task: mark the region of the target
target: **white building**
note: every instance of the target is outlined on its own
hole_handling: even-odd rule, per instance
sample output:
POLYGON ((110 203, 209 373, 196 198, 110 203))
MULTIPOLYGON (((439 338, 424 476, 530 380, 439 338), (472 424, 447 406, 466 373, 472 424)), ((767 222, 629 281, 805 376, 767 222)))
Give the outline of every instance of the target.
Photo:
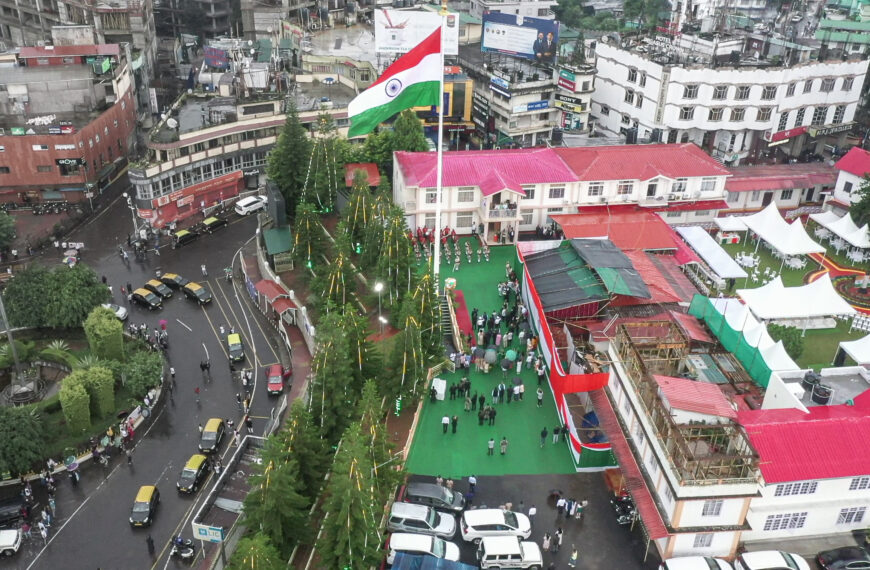
POLYGON ((729 169, 731 174, 726 183, 728 209, 720 214, 725 215, 757 211, 773 203, 788 216, 789 210, 795 210, 805 204, 820 204, 830 193, 837 182, 837 170, 823 161, 806 163, 783 164, 733 167, 729 169))
POLYGON ((560 68, 557 83, 558 88, 554 97, 554 106, 562 110, 560 124, 566 130, 582 131, 587 130, 590 126, 591 101, 595 83, 595 65, 565 65, 560 68))
POLYGON ((821 155, 830 135, 842 137, 851 127, 868 67, 868 60, 814 62, 786 67, 774 67, 763 59, 750 66, 744 59, 737 67, 711 67, 709 61, 722 51, 723 45, 717 41, 707 46, 698 38, 692 50, 686 49, 690 38, 682 37, 678 46, 650 44, 641 47, 647 52, 631 51, 600 41, 595 48, 598 74, 592 99, 592 111, 598 127, 617 134, 636 127, 638 137, 670 142, 693 142, 727 165, 736 165, 748 157, 764 156, 776 148, 791 157, 808 150, 821 155))
POLYGON ((553 19, 554 15, 551 8, 558 3, 554 0, 471 0, 470 7, 470 14, 475 17, 482 18, 483 14, 487 12, 491 12, 520 15, 526 17, 532 17, 544 19, 553 19))
POLYGON ((858 199, 857 191, 864 183, 864 176, 870 172, 870 152, 854 146, 845 156, 836 163, 835 168, 839 171, 833 194, 825 203, 826 209, 831 209, 838 213, 845 213, 854 200, 858 199))

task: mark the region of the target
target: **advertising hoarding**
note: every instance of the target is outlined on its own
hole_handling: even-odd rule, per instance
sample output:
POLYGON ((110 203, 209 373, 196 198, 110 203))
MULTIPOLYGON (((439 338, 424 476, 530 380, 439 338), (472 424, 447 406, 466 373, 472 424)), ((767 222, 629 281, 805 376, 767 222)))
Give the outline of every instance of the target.
POLYGON ((229 69, 229 60, 227 52, 224 50, 212 47, 206 47, 203 49, 205 62, 209 67, 217 69, 229 69))
MULTIPOLYGON (((374 19, 375 37, 375 48, 378 53, 385 53, 402 54, 408 52, 436 30, 441 25, 441 16, 434 12, 381 9, 375 11, 374 19)), ((449 13, 446 18, 446 26, 443 39, 445 55, 458 55, 459 17, 454 13, 449 13)))
POLYGON ((559 21, 542 19, 509 14, 491 12, 483 15, 483 34, 481 44, 481 50, 485 52, 490 51, 521 57, 541 63, 553 63, 558 52, 559 30, 559 21))

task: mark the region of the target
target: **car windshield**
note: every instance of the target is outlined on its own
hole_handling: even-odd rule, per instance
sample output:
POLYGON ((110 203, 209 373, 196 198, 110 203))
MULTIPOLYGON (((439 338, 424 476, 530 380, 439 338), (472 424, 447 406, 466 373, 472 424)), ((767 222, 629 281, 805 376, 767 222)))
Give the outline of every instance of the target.
POLYGON ((148 295, 146 295, 146 298, 149 302, 154 303, 158 302, 158 297, 153 293, 148 293, 148 295))
POLYGON ((213 432, 203 432, 202 436, 202 440, 205 441, 215 441, 217 437, 217 432, 215 431, 213 432))
POLYGON ((192 482, 196 476, 196 471, 192 469, 183 469, 180 479, 181 482, 186 483, 192 482))
POLYGON ((454 499, 453 492, 450 490, 446 488, 442 488, 442 500, 446 502, 448 504, 452 504, 454 499))
POLYGON ((429 509, 428 514, 426 521, 429 527, 433 528, 437 527, 440 517, 434 509, 429 509))
POLYGON ((145 502, 135 502, 133 506, 132 513, 147 513, 149 510, 149 503, 145 502))
POLYGON ((513 512, 505 510, 503 511, 506 524, 512 528, 516 529, 519 528, 518 521, 516 516, 513 512))
POLYGON ((202 288, 198 288, 200 289, 195 289, 194 292, 197 297, 202 298, 206 297, 207 295, 206 291, 202 288))
POLYGON ((438 538, 433 538, 432 551, 432 555, 438 558, 444 558, 445 554, 446 546, 443 540, 438 538))

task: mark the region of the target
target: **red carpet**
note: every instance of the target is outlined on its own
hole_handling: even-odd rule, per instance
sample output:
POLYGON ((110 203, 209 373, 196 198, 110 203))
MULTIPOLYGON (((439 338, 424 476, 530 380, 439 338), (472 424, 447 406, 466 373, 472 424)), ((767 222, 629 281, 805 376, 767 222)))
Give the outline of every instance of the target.
POLYGON ((463 336, 473 335, 473 329, 466 303, 462 291, 457 289, 458 290, 454 290, 454 306, 456 313, 456 317, 459 328, 463 336))
MULTIPOLYGON (((831 280, 835 282, 836 278, 847 277, 854 275, 864 275, 865 272, 857 269, 842 267, 832 260, 820 254, 814 253, 809 255, 814 260, 825 268, 817 270, 810 273, 805 276, 806 283, 812 282, 819 278, 823 273, 829 273, 831 280)), ((870 314, 870 308, 858 305, 847 297, 844 296, 857 311, 865 315, 870 314)))

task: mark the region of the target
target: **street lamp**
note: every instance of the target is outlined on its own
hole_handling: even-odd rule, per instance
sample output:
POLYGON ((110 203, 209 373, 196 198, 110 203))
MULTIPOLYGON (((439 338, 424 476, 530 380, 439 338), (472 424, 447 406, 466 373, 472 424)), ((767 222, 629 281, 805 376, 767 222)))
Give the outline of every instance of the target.
POLYGON ((129 209, 130 208, 133 225, 133 235, 134 239, 138 239, 137 230, 137 223, 135 209, 132 200, 131 196, 125 191, 122 195, 125 199, 129 209))
POLYGON ((383 334, 384 326, 385 318, 384 320, 381 314, 381 300, 382 292, 384 288, 384 284, 381 282, 376 282, 374 286, 374 290, 378 293, 378 318, 381 323, 381 334, 383 334))

